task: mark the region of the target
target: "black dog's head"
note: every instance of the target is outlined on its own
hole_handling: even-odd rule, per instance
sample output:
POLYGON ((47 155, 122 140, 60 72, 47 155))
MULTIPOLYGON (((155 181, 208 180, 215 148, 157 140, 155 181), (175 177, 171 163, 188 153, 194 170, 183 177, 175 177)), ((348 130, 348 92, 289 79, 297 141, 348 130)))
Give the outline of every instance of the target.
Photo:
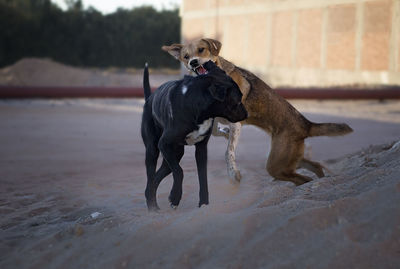
POLYGON ((207 76, 211 77, 212 81, 211 85, 208 89, 213 97, 216 101, 214 104, 213 109, 217 112, 217 116, 225 118, 231 122, 236 122, 241 121, 247 118, 248 114, 244 106, 241 101, 242 94, 237 84, 233 80, 230 76, 229 76, 212 61, 207 61, 203 66, 207 72, 207 76))

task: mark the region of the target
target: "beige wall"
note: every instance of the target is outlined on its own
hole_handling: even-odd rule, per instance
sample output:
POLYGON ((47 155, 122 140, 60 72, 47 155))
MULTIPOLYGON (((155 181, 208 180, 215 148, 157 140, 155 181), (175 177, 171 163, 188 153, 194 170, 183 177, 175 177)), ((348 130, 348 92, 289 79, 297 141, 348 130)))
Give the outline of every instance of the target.
POLYGON ((236 64, 252 71, 274 86, 286 85, 299 86, 323 86, 357 84, 393 84, 400 85, 400 0, 205 0, 184 0, 181 10, 182 22, 182 42, 203 36, 219 39, 223 44, 221 55, 236 64))

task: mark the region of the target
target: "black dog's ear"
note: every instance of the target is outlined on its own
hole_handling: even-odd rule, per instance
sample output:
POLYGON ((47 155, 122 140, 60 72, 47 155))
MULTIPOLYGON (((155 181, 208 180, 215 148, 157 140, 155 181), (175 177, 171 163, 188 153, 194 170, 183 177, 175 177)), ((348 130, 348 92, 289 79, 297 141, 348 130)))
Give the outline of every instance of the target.
POLYGON ((183 46, 182 44, 173 44, 169 46, 162 46, 162 50, 166 51, 167 52, 177 59, 180 60, 180 56, 181 50, 183 46))
POLYGON ((221 102, 223 102, 226 96, 227 89, 224 87, 219 86, 214 84, 211 84, 208 89, 213 97, 217 100, 221 102))

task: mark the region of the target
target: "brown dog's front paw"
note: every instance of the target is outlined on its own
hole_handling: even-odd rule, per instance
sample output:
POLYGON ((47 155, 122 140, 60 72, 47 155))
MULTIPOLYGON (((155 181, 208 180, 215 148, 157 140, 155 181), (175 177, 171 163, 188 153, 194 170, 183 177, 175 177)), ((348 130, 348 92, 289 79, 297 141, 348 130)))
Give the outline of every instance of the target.
POLYGON ((234 171, 230 171, 229 176, 230 182, 235 185, 239 183, 240 183, 242 177, 240 171, 238 170, 234 171))
POLYGON ((235 174, 234 179, 239 182, 240 182, 242 177, 240 171, 238 170, 234 172, 236 173, 235 174))

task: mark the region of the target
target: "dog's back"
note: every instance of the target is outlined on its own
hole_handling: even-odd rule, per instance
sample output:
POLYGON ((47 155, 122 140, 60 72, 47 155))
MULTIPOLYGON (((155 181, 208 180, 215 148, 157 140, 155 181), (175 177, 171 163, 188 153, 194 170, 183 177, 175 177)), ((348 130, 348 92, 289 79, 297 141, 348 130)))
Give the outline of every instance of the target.
POLYGON ((237 72, 239 76, 246 80, 249 84, 249 92, 244 103, 250 115, 257 115, 257 117, 251 117, 247 119, 248 123, 253 124, 266 130, 271 134, 277 133, 289 127, 294 134, 301 137, 324 136, 337 136, 346 134, 353 131, 347 124, 341 123, 315 123, 310 121, 299 112, 285 99, 274 91, 271 87, 258 77, 251 72, 243 68, 237 66, 223 59, 225 65, 230 65, 231 72, 237 72))
MULTIPOLYGON (((169 81, 159 86, 155 92, 147 96, 149 87, 144 84, 144 89, 146 101, 145 106, 146 113, 153 118, 154 123, 163 129, 170 126, 175 122, 181 121, 182 117, 186 117, 191 114, 189 110, 192 108, 193 100, 184 95, 182 88, 184 83, 189 84, 189 80, 193 80, 193 77, 186 77, 180 80, 169 81)), ((147 84, 148 78, 143 80, 147 84)), ((148 72, 143 75, 148 76, 148 72)), ((197 109, 201 111, 201 108, 197 109)))
POLYGON ((171 102, 171 92, 182 83, 182 80, 169 81, 163 84, 152 94, 149 79, 148 65, 146 62, 143 75, 143 85, 145 101, 143 116, 142 120, 147 121, 151 118, 152 123, 159 126, 159 127, 164 128, 165 123, 169 121, 168 119, 173 119, 173 114, 171 102))

